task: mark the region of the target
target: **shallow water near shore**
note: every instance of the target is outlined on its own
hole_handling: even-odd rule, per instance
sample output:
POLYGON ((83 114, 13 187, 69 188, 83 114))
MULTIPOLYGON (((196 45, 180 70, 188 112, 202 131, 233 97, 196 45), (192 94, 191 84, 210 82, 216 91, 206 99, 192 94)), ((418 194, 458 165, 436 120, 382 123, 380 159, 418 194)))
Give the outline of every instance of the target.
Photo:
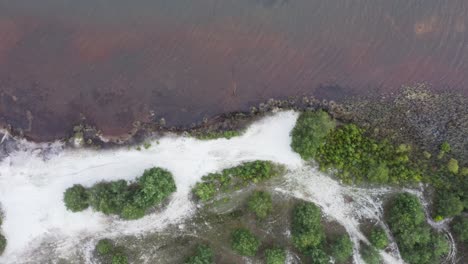
MULTIPOLYGON (((111 238, 128 235, 142 235, 146 233, 163 232, 167 227, 189 219, 197 209, 190 197, 191 188, 205 174, 252 160, 268 160, 285 165, 288 171, 281 186, 274 187, 274 191, 313 202, 321 207, 325 217, 336 221, 344 227, 354 242, 354 263, 363 263, 358 253, 358 241, 368 242, 360 229, 360 220, 372 220, 383 225, 382 197, 397 190, 387 188, 365 189, 342 185, 304 162, 290 147, 290 132, 295 124, 298 114, 292 111, 274 113, 251 125, 242 136, 228 140, 224 139, 201 141, 191 138, 168 135, 156 141, 147 149, 138 150, 125 148, 110 150, 65 149, 58 142, 42 151, 40 145, 22 143, 21 147, 0 162, 0 201, 5 214, 2 230, 8 240, 6 251, 0 259, 1 263, 39 263, 45 259, 52 260, 80 257, 85 263, 93 263, 92 249, 97 240, 104 237, 111 238), (174 176, 178 191, 172 195, 167 207, 135 221, 124 221, 88 210, 74 214, 66 210, 62 200, 64 190, 74 184, 89 186, 103 180, 136 179, 146 168, 158 166, 169 170, 174 176)), ((386 263, 403 263, 394 244, 390 252, 380 252, 386 263)), ((419 190, 410 190, 419 195, 419 190)))

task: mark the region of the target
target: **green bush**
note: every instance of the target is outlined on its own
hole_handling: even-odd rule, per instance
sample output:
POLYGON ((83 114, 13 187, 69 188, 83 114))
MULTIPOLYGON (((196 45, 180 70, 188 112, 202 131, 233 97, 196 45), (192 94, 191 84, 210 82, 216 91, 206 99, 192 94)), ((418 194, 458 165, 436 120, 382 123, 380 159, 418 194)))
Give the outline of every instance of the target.
POLYGON ((456 159, 450 158, 450 159, 447 165, 447 169, 450 170, 448 171, 454 174, 458 174, 459 168, 458 161, 456 159))
POLYGON ((135 202, 142 208, 147 208, 155 205, 160 203, 166 199, 170 194, 176 191, 176 186, 172 174, 168 171, 161 168, 152 168, 145 171, 141 177, 139 178, 137 182, 140 187, 139 191, 135 194, 135 202))
POLYGON ((98 254, 103 256, 112 253, 114 246, 111 240, 107 239, 100 239, 96 245, 95 249, 98 254))
POLYGON ((468 242, 468 218, 466 217, 458 217, 453 221, 452 226, 452 228, 455 233, 460 241, 464 242, 468 242))
POLYGON ((187 264, 210 264, 214 263, 213 259, 214 255, 212 250, 209 246, 205 245, 201 245, 199 246, 198 246, 194 255, 187 259, 188 260, 184 263, 187 264))
POLYGON ((309 111, 301 113, 292 132, 292 141, 291 146, 294 151, 300 154, 303 159, 307 160, 315 157, 320 146, 323 144, 328 133, 335 128, 335 122, 325 111, 321 111, 312 112, 309 111))
POLYGON ((266 218, 271 211, 272 209, 272 201, 271 196, 269 193, 261 191, 256 191, 249 197, 248 202, 248 208, 251 212, 255 213, 258 218, 262 219, 266 218))
POLYGON ((448 253, 449 247, 447 240, 440 234, 433 232, 425 221, 425 217, 422 205, 416 196, 407 193, 403 193, 396 196, 391 205, 387 213, 388 217, 388 223, 398 245, 403 259, 408 263, 413 264, 439 263, 442 256, 448 253))
POLYGON ((111 182, 101 182, 96 184, 90 188, 89 193, 89 204, 94 210, 99 211, 105 214, 120 214, 125 204, 131 200, 131 194, 128 190, 127 182, 123 180, 111 182))
POLYGON ((120 212, 120 217, 126 220, 135 220, 144 217, 146 210, 142 208, 135 205, 130 204, 126 204, 122 209, 121 214, 120 212))
POLYGON ((347 235, 343 235, 336 240, 331 249, 332 255, 337 263, 343 263, 345 262, 352 256, 353 252, 353 244, 348 235, 346 234, 347 235))
POLYGON ((6 247, 7 243, 7 241, 5 237, 1 234, 0 235, 0 255, 2 255, 6 247))
POLYGON ((193 190, 194 195, 199 199, 203 201, 208 201, 214 198, 218 191, 228 191, 237 187, 242 187, 252 183, 256 183, 264 181, 278 175, 282 171, 282 167, 274 164, 269 161, 264 161, 256 160, 258 161, 247 162, 235 167, 225 169, 218 173, 211 173, 202 177, 202 181, 196 184, 193 190))
POLYGON ((361 255, 366 264, 380 264, 381 262, 382 261, 378 251, 375 247, 364 245, 366 246, 361 247, 361 255))
POLYGON ((441 216, 444 218, 455 216, 459 214, 463 211, 464 207, 464 205, 459 196, 455 193, 448 191, 439 191, 436 196, 434 207, 435 207, 436 214, 437 216, 441 216))
POLYGON ((88 197, 88 193, 86 189, 86 188, 81 185, 73 185, 72 187, 67 189, 64 193, 64 202, 67 209, 73 212, 76 212, 84 210, 88 208, 89 206, 88 197))
POLYGON ((118 252, 119 253, 115 253, 112 257, 112 264, 128 264, 128 257, 122 253, 118 252))
POLYGON ((374 183, 384 183, 388 182, 389 178, 389 170, 387 166, 383 163, 370 167, 368 174, 368 178, 369 182, 374 183))
POLYGON ((378 228, 374 227, 371 231, 369 236, 369 240, 373 246, 374 246, 378 249, 383 249, 387 247, 389 243, 388 237, 387 236, 385 232, 382 228, 378 228))
POLYGON ((286 261, 286 253, 284 249, 276 248, 272 249, 267 249, 265 252, 265 254, 266 264, 284 264, 286 261))
POLYGON ((174 181, 170 172, 160 168, 152 168, 144 172, 143 175, 134 182, 129 184, 127 181, 123 180, 108 182, 100 182, 88 189, 80 185, 75 185, 65 191, 64 200, 66 207, 73 211, 79 211, 84 209, 85 207, 90 206, 95 210, 103 213, 107 215, 113 214, 118 215, 124 219, 129 220, 138 219, 144 216, 147 209, 163 202, 172 193, 176 191, 176 186, 174 181))
POLYGON ((208 132, 194 133, 191 135, 198 139, 203 140, 209 140, 221 138, 229 139, 240 136, 242 133, 242 131, 230 130, 226 130, 228 131, 220 131, 208 132))
POLYGON ((311 258, 310 264, 329 264, 330 262, 330 257, 326 254, 324 250, 319 247, 312 247, 314 248, 310 248, 304 253, 311 258))
POLYGON ((213 198, 214 198, 215 195, 217 190, 215 184, 210 182, 200 182, 198 183, 197 183, 194 189, 194 193, 199 199, 203 201, 207 201, 213 198))
POLYGON ((239 254, 245 256, 253 256, 256 254, 261 243, 260 242, 249 230, 242 228, 240 228, 235 230, 232 234, 232 243, 231 245, 233 250, 239 254))
POLYGON ((460 175, 463 176, 468 176, 468 167, 463 167, 460 172, 460 175))
POLYGON ((419 182, 421 179, 421 173, 414 167, 409 158, 409 147, 395 147, 387 141, 378 141, 371 138, 365 134, 365 130, 360 128, 353 124, 349 124, 341 127, 331 132, 326 139, 326 143, 319 148, 317 159, 321 169, 334 168, 338 170, 337 176, 346 183, 368 181, 374 183, 406 183, 419 182))
POLYGON ((302 252, 306 252, 308 248, 313 248, 319 246, 325 237, 322 225, 321 224, 321 210, 317 206, 312 203, 302 202, 295 206, 293 211, 292 224, 292 239, 295 246, 302 252))

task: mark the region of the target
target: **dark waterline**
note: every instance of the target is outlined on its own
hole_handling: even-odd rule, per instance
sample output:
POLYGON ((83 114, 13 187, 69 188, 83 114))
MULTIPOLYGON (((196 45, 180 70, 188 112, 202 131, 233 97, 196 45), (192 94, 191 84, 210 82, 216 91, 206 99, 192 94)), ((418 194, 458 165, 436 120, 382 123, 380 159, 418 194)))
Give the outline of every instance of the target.
POLYGON ((139 1, 105 0, 48 0, 36 1, 18 0, 12 1, 0 0, 0 123, 23 129, 26 135, 37 140, 48 140, 65 136, 83 115, 107 135, 120 135, 129 131, 136 120, 149 121, 152 113, 157 117, 165 117, 168 125, 186 126, 203 118, 224 112, 244 110, 249 106, 271 98, 285 98, 289 96, 314 95, 323 98, 341 98, 357 95, 387 93, 398 90, 401 85, 426 82, 437 90, 451 90, 468 95, 468 1, 464 0, 245 0, 143 0, 139 1))

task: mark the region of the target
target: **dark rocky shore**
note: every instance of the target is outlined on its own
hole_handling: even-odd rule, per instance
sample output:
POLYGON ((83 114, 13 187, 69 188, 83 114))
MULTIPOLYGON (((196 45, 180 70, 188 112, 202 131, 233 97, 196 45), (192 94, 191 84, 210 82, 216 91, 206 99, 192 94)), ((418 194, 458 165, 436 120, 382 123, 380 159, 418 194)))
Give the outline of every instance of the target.
MULTIPOLYGON (((399 93, 385 96, 354 97, 337 102, 330 100, 319 100, 314 97, 291 98, 287 100, 279 100, 271 99, 256 106, 252 106, 248 112, 232 112, 201 120, 188 127, 167 126, 164 118, 151 120, 146 122, 135 122, 130 132, 116 137, 110 137, 103 135, 99 129, 83 120, 82 124, 76 124, 73 130, 68 132, 68 136, 64 138, 56 138, 56 140, 67 141, 71 147, 77 138, 83 147, 106 148, 124 145, 142 144, 149 137, 156 137, 166 132, 195 134, 212 133, 227 131, 239 131, 257 119, 273 111, 284 109, 305 110, 324 109, 337 119, 346 122, 353 122, 374 132, 374 136, 391 139, 397 142, 415 144, 422 149, 433 152, 445 141, 451 144, 454 155, 466 161, 468 157, 468 97, 453 93, 435 93, 423 85, 415 87, 403 87, 399 93)), ((15 137, 20 138, 24 137, 23 131, 10 126, 6 129, 15 137)), ((0 132, 0 138, 4 137, 0 132)))

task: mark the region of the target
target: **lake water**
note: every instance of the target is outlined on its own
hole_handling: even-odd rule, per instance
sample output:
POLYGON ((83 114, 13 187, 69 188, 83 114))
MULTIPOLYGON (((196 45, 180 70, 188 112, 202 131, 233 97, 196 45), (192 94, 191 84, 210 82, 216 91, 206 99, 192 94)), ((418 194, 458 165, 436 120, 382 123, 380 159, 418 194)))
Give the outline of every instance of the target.
POLYGON ((133 121, 164 117, 169 125, 187 126, 204 118, 228 111, 247 110, 249 106, 271 98, 286 98, 290 96, 314 95, 320 98, 342 99, 350 96, 387 93, 398 90, 400 85, 427 82, 436 90, 449 90, 468 94, 468 1, 464 0, 239 0, 142 0, 138 1, 106 0, 41 0, 0 0, 0 123, 23 129, 28 137, 38 140, 49 140, 66 135, 82 115, 108 135, 120 135, 130 131, 133 121))

